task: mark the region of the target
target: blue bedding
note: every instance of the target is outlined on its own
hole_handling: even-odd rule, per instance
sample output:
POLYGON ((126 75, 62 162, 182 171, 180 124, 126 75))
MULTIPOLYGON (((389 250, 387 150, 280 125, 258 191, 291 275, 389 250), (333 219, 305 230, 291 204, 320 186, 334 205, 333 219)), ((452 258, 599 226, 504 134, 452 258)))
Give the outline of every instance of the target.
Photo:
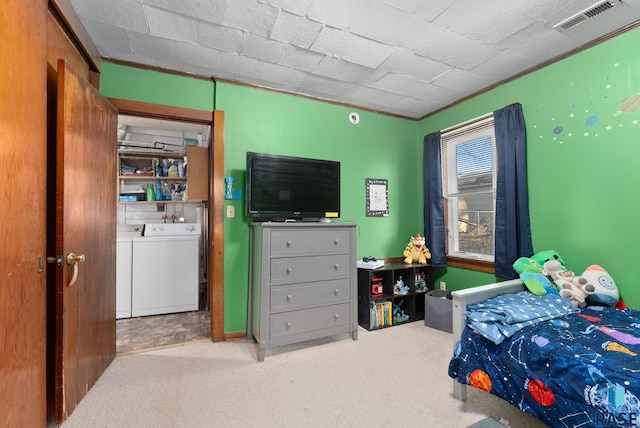
POLYGON ((548 294, 541 296, 536 296, 527 291, 523 291, 513 294, 504 294, 481 303, 468 306, 465 314, 467 325, 477 332, 498 345, 506 338, 510 337, 519 330, 527 326, 538 322, 555 318, 579 311, 579 308, 573 308, 570 301, 557 294, 548 294))
POLYGON ((600 307, 588 307, 575 312, 524 326, 504 337, 501 344, 494 343, 469 327, 465 328, 461 339, 456 346, 449 367, 449 375, 459 382, 482 389, 506 400, 515 406, 553 427, 640 426, 640 312, 600 307))

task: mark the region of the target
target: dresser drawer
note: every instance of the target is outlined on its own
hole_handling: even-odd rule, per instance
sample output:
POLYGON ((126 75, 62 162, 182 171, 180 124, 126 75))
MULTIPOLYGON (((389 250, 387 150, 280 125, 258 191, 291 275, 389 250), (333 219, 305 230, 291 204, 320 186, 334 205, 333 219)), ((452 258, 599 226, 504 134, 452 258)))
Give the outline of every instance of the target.
POLYGON ((334 305, 276 314, 270 315, 270 337, 275 338, 309 332, 318 330, 346 325, 350 323, 350 304, 348 303, 334 305))
POLYGON ((270 285, 286 284, 343 278, 349 278, 354 268, 350 263, 350 254, 340 254, 338 255, 327 255, 311 257, 304 257, 272 259, 270 265, 270 285))
POLYGON ((271 305, 270 306, 271 311, 297 310, 305 307, 325 305, 349 300, 350 296, 349 292, 350 280, 347 278, 344 279, 289 285, 274 286, 270 288, 271 305))
POLYGON ((346 253, 350 251, 350 231, 347 229, 324 229, 322 230, 273 230, 271 233, 271 246, 270 251, 271 257, 281 257, 319 254, 346 253))

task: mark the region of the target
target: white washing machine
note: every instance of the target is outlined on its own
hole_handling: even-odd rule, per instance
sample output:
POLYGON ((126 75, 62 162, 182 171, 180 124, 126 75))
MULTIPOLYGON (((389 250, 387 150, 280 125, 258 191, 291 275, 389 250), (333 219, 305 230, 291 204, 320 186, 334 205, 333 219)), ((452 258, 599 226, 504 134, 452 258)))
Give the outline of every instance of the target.
POLYGON ((116 268, 116 319, 131 318, 132 273, 132 261, 133 241, 142 237, 141 236, 143 224, 126 224, 122 225, 118 224, 117 229, 116 268))
POLYGON ((199 241, 201 233, 201 225, 197 223, 146 223, 143 229, 141 238, 132 240, 132 282, 131 317, 191 311, 196 311, 199 307, 199 241))

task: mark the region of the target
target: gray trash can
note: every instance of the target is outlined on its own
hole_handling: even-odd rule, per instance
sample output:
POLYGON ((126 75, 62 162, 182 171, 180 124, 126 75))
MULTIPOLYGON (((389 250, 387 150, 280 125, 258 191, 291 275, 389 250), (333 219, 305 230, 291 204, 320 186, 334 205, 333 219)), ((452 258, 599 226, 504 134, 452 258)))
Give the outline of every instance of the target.
POLYGON ((425 326, 433 328, 450 333, 452 333, 452 300, 449 293, 445 290, 433 290, 425 293, 425 326))

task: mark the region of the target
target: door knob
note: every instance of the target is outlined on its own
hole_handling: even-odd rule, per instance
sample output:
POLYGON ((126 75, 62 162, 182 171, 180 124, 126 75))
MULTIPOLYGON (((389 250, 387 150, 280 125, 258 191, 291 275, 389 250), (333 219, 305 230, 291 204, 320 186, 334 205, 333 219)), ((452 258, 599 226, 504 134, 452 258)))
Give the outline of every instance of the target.
POLYGON ((78 255, 72 252, 71 252, 67 254, 66 259, 67 263, 70 265, 74 264, 74 262, 78 262, 83 263, 85 260, 85 256, 84 254, 78 255))

